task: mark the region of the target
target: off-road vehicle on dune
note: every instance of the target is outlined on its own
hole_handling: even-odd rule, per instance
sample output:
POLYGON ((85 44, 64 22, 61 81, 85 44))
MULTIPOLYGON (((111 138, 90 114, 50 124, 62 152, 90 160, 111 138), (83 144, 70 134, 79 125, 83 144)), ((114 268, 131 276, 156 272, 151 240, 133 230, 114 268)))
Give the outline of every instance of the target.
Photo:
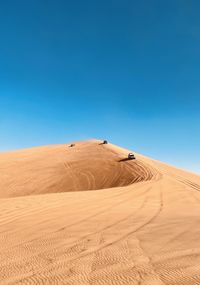
POLYGON ((76 145, 72 143, 71 145, 70 143, 70 147, 74 147, 76 145))
POLYGON ((132 160, 130 159, 136 159, 133 153, 129 153, 128 155, 128 159, 132 160))
POLYGON ((105 140, 104 139, 103 144, 108 144, 108 142, 109 141, 105 140))

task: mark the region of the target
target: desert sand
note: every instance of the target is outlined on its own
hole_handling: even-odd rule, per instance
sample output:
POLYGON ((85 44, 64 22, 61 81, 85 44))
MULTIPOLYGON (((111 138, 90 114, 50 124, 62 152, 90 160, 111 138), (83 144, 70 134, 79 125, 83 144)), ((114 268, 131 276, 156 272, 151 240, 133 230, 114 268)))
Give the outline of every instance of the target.
POLYGON ((191 285, 200 283, 200 176, 190 173, 140 155, 136 153, 136 160, 129 161, 125 159, 129 151, 110 144, 103 146, 99 140, 84 142, 77 142, 73 148, 68 145, 60 145, 41 147, 0 154, 0 284, 58 284, 73 285, 148 284, 152 285, 167 284, 191 285))

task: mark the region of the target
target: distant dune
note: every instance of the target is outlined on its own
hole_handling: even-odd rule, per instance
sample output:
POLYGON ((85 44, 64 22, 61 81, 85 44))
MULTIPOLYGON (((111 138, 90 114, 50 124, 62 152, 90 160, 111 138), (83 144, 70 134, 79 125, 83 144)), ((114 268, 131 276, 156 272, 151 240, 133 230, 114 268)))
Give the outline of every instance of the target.
POLYGON ((187 172, 137 154, 135 160, 126 160, 129 151, 110 144, 104 145, 98 140, 84 142, 76 142, 73 148, 70 144, 40 147, 0 154, 0 284, 49 284, 84 285, 143 284, 147 285, 168 284, 191 285, 200 283, 200 176, 187 172))

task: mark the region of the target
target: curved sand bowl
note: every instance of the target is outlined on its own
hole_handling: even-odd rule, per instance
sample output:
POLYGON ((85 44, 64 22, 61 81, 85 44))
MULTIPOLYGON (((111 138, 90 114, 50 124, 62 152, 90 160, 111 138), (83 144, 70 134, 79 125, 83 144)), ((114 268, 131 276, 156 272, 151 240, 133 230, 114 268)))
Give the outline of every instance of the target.
POLYGON ((79 142, 73 148, 68 145, 63 145, 40 147, 1 154, 0 157, 0 197, 2 198, 52 193, 56 193, 74 191, 95 190, 115 187, 124 186, 137 182, 151 179, 153 175, 148 167, 140 161, 136 160, 126 162, 127 150, 125 155, 119 153, 112 147, 104 145, 97 141, 91 141, 89 142, 79 142))
POLYGON ((199 238, 200 206, 200 177, 147 158, 137 155, 135 161, 122 160, 127 156, 128 151, 112 145, 100 145, 99 140, 90 142, 78 143, 72 149, 66 145, 44 147, 4 154, 0 154, 0 204, 1 208, 0 217, 0 284, 124 284, 200 284, 200 242, 199 238), (102 191, 80 191, 99 189, 102 191))

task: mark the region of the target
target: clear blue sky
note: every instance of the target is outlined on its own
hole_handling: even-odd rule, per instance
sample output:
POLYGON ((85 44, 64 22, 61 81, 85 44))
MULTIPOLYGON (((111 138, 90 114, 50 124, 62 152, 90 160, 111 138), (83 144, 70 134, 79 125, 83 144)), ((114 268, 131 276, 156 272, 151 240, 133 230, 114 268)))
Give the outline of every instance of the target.
POLYGON ((119 0, 76 0, 72 1, 64 0, 7 0, 0 3, 0 151, 6 150, 92 138, 106 138, 112 142, 163 161, 200 173, 200 1, 188 0, 149 1, 119 0))

